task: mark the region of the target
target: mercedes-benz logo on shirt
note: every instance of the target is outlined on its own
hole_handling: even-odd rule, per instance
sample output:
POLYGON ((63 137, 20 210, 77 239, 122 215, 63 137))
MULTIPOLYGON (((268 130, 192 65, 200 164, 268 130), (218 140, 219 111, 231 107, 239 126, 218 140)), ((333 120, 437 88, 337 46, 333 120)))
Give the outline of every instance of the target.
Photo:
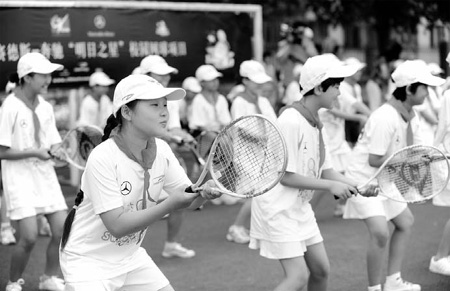
POLYGON ((127 181, 124 181, 121 185, 121 193, 122 195, 126 195, 130 194, 132 187, 131 183, 127 181))

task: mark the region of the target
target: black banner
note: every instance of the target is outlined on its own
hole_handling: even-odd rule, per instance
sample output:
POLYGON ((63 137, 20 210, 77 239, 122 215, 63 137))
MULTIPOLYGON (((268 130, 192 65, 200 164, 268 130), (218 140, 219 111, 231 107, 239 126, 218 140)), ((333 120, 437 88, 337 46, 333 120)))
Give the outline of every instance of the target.
POLYGON ((152 54, 161 55, 172 66, 179 70, 179 74, 173 76, 173 80, 178 81, 193 75, 197 67, 205 63, 210 63, 223 72, 225 79, 233 79, 237 73, 239 64, 243 61, 252 58, 251 40, 253 30, 251 17, 245 13, 229 13, 165 11, 126 9, 77 8, 0 8, 0 88, 4 88, 9 75, 17 70, 17 60, 28 51, 37 51, 43 54, 53 62, 63 64, 66 69, 53 75, 54 86, 78 86, 87 83, 88 77, 96 68, 100 68, 112 78, 118 80, 130 74, 145 56, 152 54))

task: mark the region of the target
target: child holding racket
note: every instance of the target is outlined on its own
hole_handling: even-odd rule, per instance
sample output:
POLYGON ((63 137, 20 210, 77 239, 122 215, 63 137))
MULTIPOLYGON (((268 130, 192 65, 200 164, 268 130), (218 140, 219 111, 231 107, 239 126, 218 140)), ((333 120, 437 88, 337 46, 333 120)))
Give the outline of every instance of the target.
MULTIPOLYGON (((231 107, 231 117, 234 120, 242 116, 254 114, 261 114, 273 121, 276 121, 277 116, 270 102, 267 98, 259 96, 262 85, 273 80, 270 76, 266 74, 265 70, 263 65, 257 61, 253 60, 248 60, 241 63, 239 72, 244 86, 244 91, 237 94, 237 95, 233 100, 231 107)), ((251 199, 246 199, 240 209, 233 223, 229 228, 226 237, 228 241, 243 244, 247 244, 250 240, 249 232, 246 226, 249 224, 251 213, 251 199)))
POLYGON ((175 210, 188 207, 195 209, 206 199, 217 198, 220 194, 208 187, 211 183, 207 182, 207 187, 200 193, 188 193, 184 191, 191 183, 168 144, 157 137, 164 135, 168 118, 167 101, 182 99, 185 94, 184 90, 177 88, 165 88, 153 78, 143 75, 131 75, 120 81, 115 89, 113 102, 114 114, 109 118, 105 131, 104 142, 97 146, 90 155, 85 171, 82 176, 81 189, 77 196, 74 208, 67 217, 60 252, 61 267, 66 281, 67 290, 165 290, 174 290, 167 279, 141 246, 148 226, 175 210), (169 194, 168 198, 158 204, 159 197, 163 189, 169 194))
POLYGON ((19 240, 12 250, 12 254, 9 279, 6 291, 20 291, 24 282, 22 276, 38 235, 37 215, 44 214, 49 222, 52 234, 47 249, 44 275, 40 277, 39 289, 50 290, 64 290, 64 281, 56 276, 60 273, 58 254, 58 249, 63 227, 63 223, 67 207, 52 163, 50 152, 54 155, 58 155, 54 146, 62 141, 57 130, 52 106, 40 95, 46 93, 51 80, 51 73, 64 67, 62 65, 52 63, 40 53, 28 53, 19 58, 16 78, 17 88, 4 100, 0 122, 0 157, 2 165, 2 176, 8 214, 11 220, 16 221, 18 226, 19 240))
POLYGON ((278 118, 278 124, 286 141, 288 152, 288 162, 286 172, 280 183, 266 194, 253 198, 251 217, 250 241, 249 248, 260 250, 260 255, 267 258, 279 260, 284 272, 284 278, 274 290, 300 290, 306 286, 309 291, 326 290, 328 285, 329 263, 322 237, 315 218, 314 213, 309 203, 315 190, 326 190, 331 194, 343 199, 351 197, 352 193, 356 193, 356 183, 331 168, 329 159, 325 154, 325 149, 321 133, 322 125, 318 117, 318 109, 323 108, 331 109, 339 94, 339 85, 345 77, 355 73, 357 69, 353 67, 343 65, 339 62, 332 62, 327 55, 319 55, 308 59, 304 65, 300 79, 301 92, 304 97, 285 109, 278 118))
MULTIPOLYGON (((432 76, 424 63, 418 60, 406 61, 398 66, 391 76, 396 88, 391 99, 372 113, 367 122, 355 146, 346 174, 350 178, 362 182, 368 180, 392 153, 408 145, 421 143, 421 134, 420 121, 415 115, 413 106, 422 104, 428 94, 427 86, 436 86, 442 84, 444 80, 440 78, 432 76)), ((359 195, 348 200, 344 210, 344 219, 360 219, 366 224, 370 237, 367 253, 368 291, 421 291, 421 286, 404 280, 401 275, 401 269, 414 218, 406 203, 402 203, 381 197, 364 197, 359 195), (386 280, 382 289, 382 268, 385 251, 389 251, 389 255, 386 280), (389 222, 393 223, 394 229, 390 236, 389 222)))

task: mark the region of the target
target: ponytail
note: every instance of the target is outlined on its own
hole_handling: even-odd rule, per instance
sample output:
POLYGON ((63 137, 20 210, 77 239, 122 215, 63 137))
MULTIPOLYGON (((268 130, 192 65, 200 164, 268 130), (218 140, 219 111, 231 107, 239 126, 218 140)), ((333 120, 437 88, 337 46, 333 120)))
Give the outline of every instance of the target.
POLYGON ((84 198, 84 192, 80 189, 75 199, 75 203, 73 207, 68 214, 64 223, 63 236, 62 234, 61 243, 61 249, 64 249, 69 237, 72 225, 75 215, 76 211, 83 200, 84 198))
POLYGON ((104 133, 102 137, 102 141, 104 141, 108 139, 113 129, 122 123, 121 120, 121 115, 119 119, 120 112, 121 111, 117 112, 117 117, 112 114, 108 117, 104 130, 104 133))

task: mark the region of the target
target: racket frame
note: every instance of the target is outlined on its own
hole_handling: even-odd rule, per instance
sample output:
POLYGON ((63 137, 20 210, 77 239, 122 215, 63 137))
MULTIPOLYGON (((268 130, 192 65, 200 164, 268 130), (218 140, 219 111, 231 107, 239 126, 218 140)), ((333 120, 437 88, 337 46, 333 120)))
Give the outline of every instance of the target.
POLYGON ((248 199, 265 193, 274 187, 282 178, 286 170, 287 164, 287 147, 285 141, 281 132, 276 124, 264 116, 260 114, 254 114, 252 115, 246 115, 239 118, 235 120, 226 126, 219 132, 212 145, 208 156, 202 171, 196 183, 192 185, 185 190, 188 192, 197 192, 203 189, 200 185, 202 185, 208 172, 215 183, 218 191, 225 194, 238 198, 244 198, 248 199), (219 182, 217 177, 214 172, 212 167, 213 163, 213 159, 215 154, 221 137, 226 134, 228 128, 232 126, 243 119, 250 118, 252 117, 262 118, 266 121, 272 125, 279 135, 282 143, 282 147, 283 148, 279 149, 283 151, 283 165, 281 173, 276 180, 274 180, 272 184, 263 191, 255 195, 245 195, 232 192, 227 189, 219 182))
MULTIPOLYGON (((369 185, 373 180, 377 179, 378 176, 384 169, 392 160, 398 153, 411 149, 419 147, 426 147, 436 151, 442 154, 434 158, 438 160, 444 159, 446 161, 448 169, 447 176, 447 185, 450 178, 450 167, 449 160, 450 156, 445 154, 439 149, 433 146, 419 144, 417 145, 413 145, 407 146, 398 150, 389 156, 378 169, 366 182, 362 184, 357 186, 358 191, 361 195, 361 190, 369 185)), ((440 191, 428 196, 422 200, 416 201, 410 201, 397 199, 383 192, 380 187, 379 195, 398 202, 411 203, 421 203, 430 199, 434 197, 443 191, 445 187, 440 191)), ((409 161, 404 161, 405 164, 409 161)))

